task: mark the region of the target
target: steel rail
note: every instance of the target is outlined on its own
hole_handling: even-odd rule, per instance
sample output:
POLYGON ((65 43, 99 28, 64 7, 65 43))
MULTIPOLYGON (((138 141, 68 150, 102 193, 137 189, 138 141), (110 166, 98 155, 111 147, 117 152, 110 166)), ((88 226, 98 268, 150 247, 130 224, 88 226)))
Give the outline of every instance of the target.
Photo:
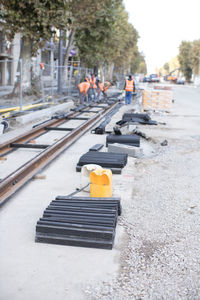
MULTIPOLYGON (((65 150, 71 146, 79 138, 84 134, 92 127, 97 123, 108 113, 114 109, 117 104, 117 102, 109 107, 105 108, 99 112, 69 133, 64 136, 41 152, 37 156, 30 160, 15 171, 9 175, 0 182, 0 206, 2 205, 18 190, 37 173, 46 166, 54 159, 65 150)), ((21 141, 21 136, 18 140, 21 141)))
POLYGON ((24 133, 17 137, 15 137, 1 144, 0 145, 0 156, 6 155, 7 154, 11 151, 13 151, 13 149, 10 145, 10 144, 15 143, 22 143, 27 142, 33 139, 38 137, 47 132, 45 128, 46 127, 54 126, 58 126, 65 122, 70 121, 70 118, 73 117, 79 116, 80 114, 86 112, 83 110, 89 108, 87 107, 88 106, 84 107, 82 111, 76 112, 72 112, 67 115, 67 119, 64 115, 64 117, 60 119, 53 119, 43 123, 40 125, 34 128, 33 128, 25 133, 24 133))

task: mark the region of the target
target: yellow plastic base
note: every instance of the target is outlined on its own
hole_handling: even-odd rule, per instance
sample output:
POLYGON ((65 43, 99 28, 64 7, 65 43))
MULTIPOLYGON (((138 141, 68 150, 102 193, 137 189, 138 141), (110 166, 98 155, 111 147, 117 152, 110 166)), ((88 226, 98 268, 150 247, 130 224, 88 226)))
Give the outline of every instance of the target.
POLYGON ((90 173, 90 196, 93 197, 112 197, 112 174, 111 170, 107 169, 97 169, 90 173))

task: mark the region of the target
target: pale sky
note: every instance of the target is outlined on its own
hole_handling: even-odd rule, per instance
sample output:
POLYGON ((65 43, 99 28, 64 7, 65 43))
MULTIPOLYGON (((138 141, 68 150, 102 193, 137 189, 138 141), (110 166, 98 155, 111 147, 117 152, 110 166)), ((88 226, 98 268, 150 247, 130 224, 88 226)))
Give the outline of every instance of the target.
POLYGON ((125 7, 129 14, 129 22, 133 24, 140 36, 139 43, 139 50, 143 52, 146 59, 148 70, 148 74, 155 72, 155 67, 159 68, 178 54, 178 48, 182 40, 192 41, 196 39, 200 39, 200 0, 124 0, 125 7))

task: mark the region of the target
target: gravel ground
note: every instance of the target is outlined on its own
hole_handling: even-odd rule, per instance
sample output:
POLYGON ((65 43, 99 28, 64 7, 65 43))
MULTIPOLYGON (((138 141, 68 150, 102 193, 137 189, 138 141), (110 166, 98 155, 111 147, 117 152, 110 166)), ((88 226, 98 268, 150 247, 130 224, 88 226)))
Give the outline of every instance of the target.
MULTIPOLYGON (((91 299, 111 300, 132 299, 200 299, 200 263, 199 259, 200 255, 200 250, 199 246, 200 240, 199 232, 200 228, 199 215, 200 215, 199 196, 199 187, 200 185, 199 174, 200 167, 199 162, 199 145, 195 142, 186 145, 178 141, 175 146, 168 148, 154 159, 138 160, 134 167, 130 165, 127 171, 134 174, 134 182, 130 182, 129 191, 125 192, 128 187, 127 181, 123 182, 124 193, 123 202, 123 216, 119 224, 126 229, 127 239, 122 248, 121 263, 118 278, 114 282, 104 283, 97 287, 88 289, 88 294, 91 295, 91 299)), ((118 189, 122 183, 118 182, 118 189)))
MULTIPOLYGON (((123 206, 123 214, 118 225, 125 229, 126 235, 121 251, 120 267, 117 278, 109 282, 103 282, 95 286, 88 286, 86 290, 89 299, 113 300, 152 299, 190 299, 194 300, 200 299, 200 234, 200 223, 199 219, 200 211, 199 199, 200 171, 199 153, 200 149, 200 135, 191 136, 189 132, 184 131, 184 124, 180 121, 179 128, 172 128, 178 138, 171 137, 172 126, 165 126, 164 135, 160 133, 158 138, 155 127, 146 129, 154 135, 156 139, 162 141, 163 137, 167 137, 168 143, 167 147, 156 146, 157 156, 129 161, 128 168, 114 184, 116 192, 120 190, 123 194, 122 200, 123 206), (184 132, 179 135, 181 126, 184 132)), ((165 116, 164 120, 170 123, 172 116, 165 116)), ((191 124, 194 120, 187 118, 184 123, 191 124)), ((194 127, 193 132, 200 127, 194 127)), ((199 118, 195 120, 199 124, 199 118)), ((161 129, 157 127, 158 132, 161 129)))

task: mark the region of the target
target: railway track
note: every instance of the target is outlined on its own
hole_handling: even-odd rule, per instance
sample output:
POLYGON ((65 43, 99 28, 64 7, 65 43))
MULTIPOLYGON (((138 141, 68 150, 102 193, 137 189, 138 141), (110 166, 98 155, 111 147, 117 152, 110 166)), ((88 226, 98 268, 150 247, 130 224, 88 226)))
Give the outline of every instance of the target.
MULTIPOLYGON (((24 151, 24 157, 28 150, 32 151, 31 156, 27 161, 23 163, 0 180, 0 207, 17 191, 35 175, 54 160, 59 155, 70 146, 104 117, 113 110, 117 108, 118 102, 117 100, 110 105, 105 103, 97 103, 97 102, 87 105, 77 107, 74 111, 54 119, 49 120, 40 124, 36 125, 33 129, 22 135, 12 139, 0 145, 0 157, 9 157, 15 151, 15 158, 18 151, 24 151), (51 140, 52 133, 54 133, 54 138, 52 142, 44 144, 40 142, 43 137, 47 140, 51 140), (78 125, 70 127, 70 124, 78 121, 78 125), (57 134, 57 138, 55 140, 55 133, 57 134)), ((21 156, 23 152, 20 152, 21 156)))

